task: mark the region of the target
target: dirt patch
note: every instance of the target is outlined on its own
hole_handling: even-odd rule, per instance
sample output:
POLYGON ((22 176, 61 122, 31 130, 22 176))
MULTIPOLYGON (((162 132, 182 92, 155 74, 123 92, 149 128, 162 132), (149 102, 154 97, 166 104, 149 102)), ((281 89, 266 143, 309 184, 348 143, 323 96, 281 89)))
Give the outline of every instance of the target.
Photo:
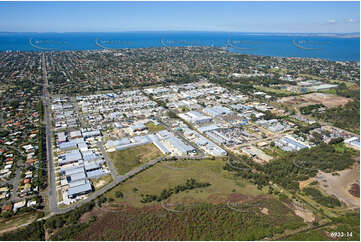
POLYGON ((356 162, 351 168, 343 170, 338 172, 341 176, 334 176, 330 173, 327 173, 320 171, 316 177, 316 179, 319 183, 321 188, 329 195, 333 195, 337 197, 341 201, 345 203, 348 207, 352 207, 359 208, 360 206, 360 201, 359 197, 354 196, 349 193, 349 189, 352 184, 360 184, 359 180, 360 174, 360 165, 356 162))
POLYGON ((300 190, 304 190, 302 189, 307 186, 315 180, 315 178, 310 178, 304 181, 300 181, 299 183, 299 186, 300 190))
POLYGON ((311 94, 307 94, 298 96, 285 97, 278 100, 282 103, 284 103, 294 105, 296 105, 300 107, 305 106, 317 104, 322 104, 330 108, 339 106, 343 106, 350 101, 352 99, 339 96, 333 94, 323 93, 309 93, 311 94))
POLYGON ((350 194, 358 198, 360 197, 360 185, 355 183, 353 184, 352 184, 350 189, 349 192, 350 194))
POLYGON ((189 204, 197 202, 195 201, 197 200, 192 197, 186 196, 188 197, 183 197, 182 200, 183 205, 184 204, 189 204))
POLYGON ((268 208, 264 207, 266 208, 262 208, 262 210, 260 207, 261 213, 262 213, 266 215, 269 215, 269 211, 268 208))
POLYGON ((302 208, 302 207, 295 206, 295 207, 294 211, 297 216, 301 217, 304 221, 304 222, 309 223, 315 221, 315 217, 313 213, 312 212, 302 208))
POLYGON ((221 194, 220 194, 214 193, 216 194, 212 194, 207 197, 207 201, 210 203, 214 204, 225 203, 227 201, 227 197, 225 195, 221 194))
POLYGON ((228 195, 227 199, 229 200, 227 201, 234 202, 247 202, 255 199, 253 198, 255 197, 253 197, 249 195, 245 195, 236 193, 231 193, 233 194, 228 195))
POLYGON ((103 180, 98 181, 95 185, 95 189, 96 188, 102 187, 105 183, 107 181, 103 180))

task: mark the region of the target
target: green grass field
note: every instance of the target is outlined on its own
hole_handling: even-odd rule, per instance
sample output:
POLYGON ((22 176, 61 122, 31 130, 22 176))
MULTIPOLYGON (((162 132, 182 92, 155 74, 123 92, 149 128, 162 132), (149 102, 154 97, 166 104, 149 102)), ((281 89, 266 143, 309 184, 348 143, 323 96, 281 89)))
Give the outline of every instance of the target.
MULTIPOLYGON (((236 193, 243 195, 249 195, 253 196, 264 195, 265 193, 257 189, 256 186, 240 178, 234 176, 231 172, 223 170, 223 166, 225 165, 225 161, 218 159, 216 160, 181 160, 164 163, 159 163, 143 172, 119 185, 104 195, 115 199, 115 202, 124 202, 130 206, 139 207, 145 206, 140 202, 142 194, 154 194, 159 195, 163 189, 167 189, 177 185, 184 184, 187 179, 193 178, 200 182, 210 182, 211 186, 204 188, 199 188, 189 191, 174 194, 168 199, 173 203, 196 202, 206 202, 215 203, 227 201, 229 194, 236 193), (124 195, 124 198, 116 198, 115 193, 120 190, 124 195), (136 193, 133 188, 137 189, 136 193)), ((156 201, 148 204, 159 204, 156 201)))
POLYGON ((346 87, 349 88, 357 87, 357 84, 352 82, 339 80, 328 80, 332 83, 337 84, 345 83, 346 87))
POLYGON ((96 178, 90 179, 95 189, 95 190, 99 190, 100 189, 111 182, 112 182, 113 178, 112 180, 112 176, 110 173, 109 175, 103 176, 96 178))
POLYGON ((124 150, 107 153, 117 170, 118 174, 124 174, 137 167, 142 164, 162 156, 162 154, 155 145, 151 144, 147 144, 145 145, 139 146, 124 150))
POLYGON ((255 88, 259 90, 267 93, 280 94, 287 94, 285 95, 297 94, 297 92, 292 92, 285 89, 278 89, 269 87, 261 86, 254 86, 255 88))
POLYGON ((151 133, 156 132, 167 129, 162 125, 158 124, 160 125, 156 125, 152 122, 149 122, 144 125, 149 129, 147 130, 151 133))
POLYGON ((23 214, 17 215, 16 215, 13 217, 5 219, 3 218, 0 219, 0 234, 4 233, 2 232, 8 232, 17 229, 18 227, 19 226, 23 224, 30 223, 36 219, 39 218, 39 212, 31 212, 23 214))

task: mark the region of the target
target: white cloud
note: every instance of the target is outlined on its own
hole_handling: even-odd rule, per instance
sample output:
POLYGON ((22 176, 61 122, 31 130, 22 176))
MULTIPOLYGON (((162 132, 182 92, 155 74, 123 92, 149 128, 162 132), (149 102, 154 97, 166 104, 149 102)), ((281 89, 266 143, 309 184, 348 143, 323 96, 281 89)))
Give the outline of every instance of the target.
POLYGON ((361 21, 357 19, 349 18, 351 19, 346 20, 346 23, 358 23, 361 21))
POLYGON ((335 24, 336 22, 336 20, 334 19, 330 19, 329 21, 328 19, 328 24, 335 24))

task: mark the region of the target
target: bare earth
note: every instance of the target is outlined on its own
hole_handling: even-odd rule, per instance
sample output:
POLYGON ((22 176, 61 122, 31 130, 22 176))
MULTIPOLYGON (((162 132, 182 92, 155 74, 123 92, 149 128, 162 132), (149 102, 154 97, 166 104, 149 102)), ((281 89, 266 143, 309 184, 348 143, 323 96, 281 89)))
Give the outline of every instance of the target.
POLYGON ((263 214, 268 215, 269 215, 269 211, 268 208, 264 207, 266 208, 262 208, 261 211, 263 214))
POLYGON ((278 100, 282 103, 290 104, 300 106, 298 107, 318 104, 322 104, 330 108, 339 106, 344 105, 352 99, 348 98, 347 98, 339 96, 333 94, 323 93, 311 93, 303 95, 297 96, 284 97, 278 100))
POLYGON ((311 213, 313 212, 308 210, 301 208, 303 207, 296 206, 295 207, 294 211, 296 215, 302 218, 303 218, 304 222, 309 223, 314 221, 315 219, 315 217, 313 213, 311 213))
POLYGON ((304 181, 300 181, 299 183, 299 186, 300 190, 304 190, 302 189, 307 186, 315 180, 315 178, 310 178, 304 181))
POLYGON ((322 188, 327 194, 331 195, 335 195, 339 200, 344 202, 348 207, 356 208, 360 208, 360 198, 352 196, 349 192, 351 185, 355 183, 360 185, 360 165, 356 162, 351 168, 338 172, 341 176, 334 176, 330 173, 325 173, 320 171, 316 177, 317 180, 320 184, 322 188))

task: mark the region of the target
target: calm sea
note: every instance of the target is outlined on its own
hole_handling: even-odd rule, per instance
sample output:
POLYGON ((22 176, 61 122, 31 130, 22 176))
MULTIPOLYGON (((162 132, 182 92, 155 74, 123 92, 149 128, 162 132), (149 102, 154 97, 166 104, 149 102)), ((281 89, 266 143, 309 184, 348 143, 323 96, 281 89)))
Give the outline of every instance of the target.
POLYGON ((76 50, 94 50, 106 48, 114 49, 131 48, 159 47, 166 46, 205 46, 224 47, 230 51, 249 54, 268 56, 291 57, 304 57, 321 58, 336 61, 360 61, 360 38, 313 37, 293 36, 236 33, 210 32, 126 32, 122 33, 0 33, 0 51, 12 50, 27 51, 53 51, 76 50))

